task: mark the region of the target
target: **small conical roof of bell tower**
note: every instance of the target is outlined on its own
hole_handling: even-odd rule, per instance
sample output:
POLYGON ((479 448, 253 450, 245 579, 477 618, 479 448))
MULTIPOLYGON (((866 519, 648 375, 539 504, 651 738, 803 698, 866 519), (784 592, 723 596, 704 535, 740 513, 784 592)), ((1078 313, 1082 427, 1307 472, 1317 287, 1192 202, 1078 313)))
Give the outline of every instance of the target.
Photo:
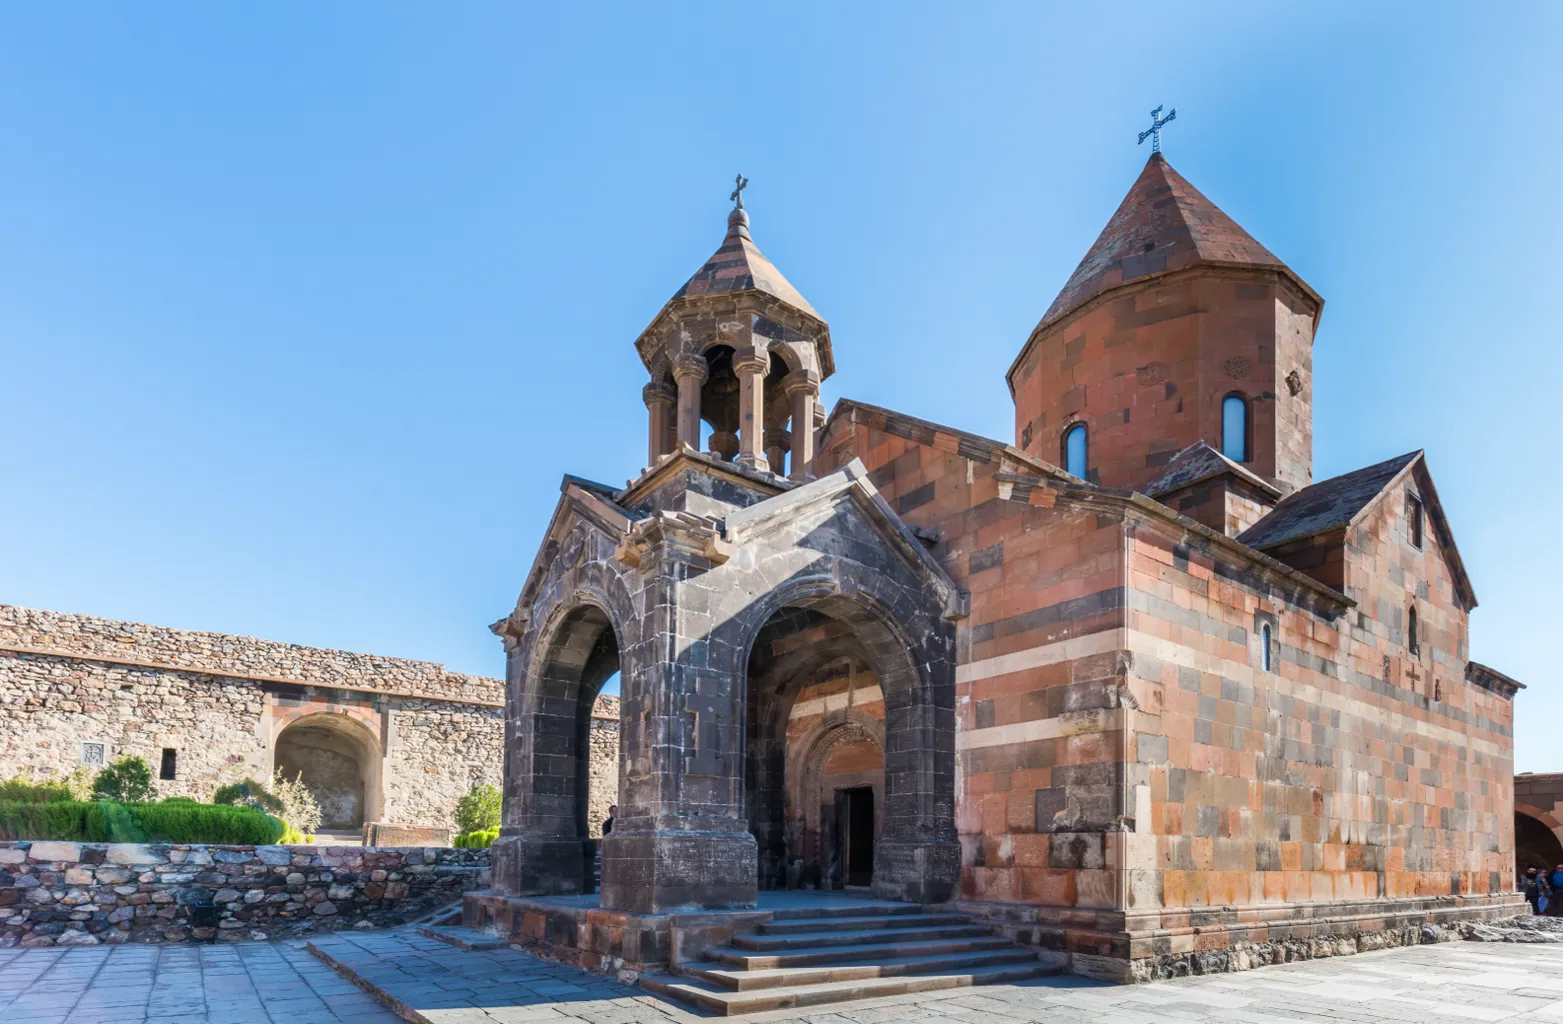
POLYGON ((1284 271, 1312 295, 1313 291, 1288 267, 1171 167, 1161 152, 1154 153, 1098 238, 1038 324, 1039 330, 1101 293, 1127 281, 1196 264, 1246 266, 1284 271))
POLYGON ((766 294, 823 323, 823 319, 783 275, 760 251, 750 237, 748 212, 740 207, 729 213, 727 233, 720 247, 673 296, 673 300, 747 291, 756 291, 766 294))

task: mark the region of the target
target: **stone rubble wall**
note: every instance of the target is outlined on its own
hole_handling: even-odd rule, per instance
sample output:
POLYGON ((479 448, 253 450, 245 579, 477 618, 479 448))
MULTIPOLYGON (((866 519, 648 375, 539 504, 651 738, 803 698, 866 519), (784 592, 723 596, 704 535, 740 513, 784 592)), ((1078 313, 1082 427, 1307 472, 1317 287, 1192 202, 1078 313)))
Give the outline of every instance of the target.
MULTIPOLYGON (((0 779, 23 773, 39 778, 61 778, 82 763, 85 744, 103 743, 105 760, 139 755, 157 774, 164 749, 177 751, 175 779, 155 779, 158 797, 183 796, 207 802, 219 786, 247 777, 268 778, 276 761, 273 744, 290 724, 319 716, 350 720, 359 745, 366 820, 432 827, 450 826, 456 802, 477 782, 502 786, 504 728, 503 681, 446 673, 440 665, 0 605, 0 745, 0 779)), ((594 837, 618 793, 618 697, 603 696, 593 709, 589 823, 594 837)))
POLYGON ((0 778, 23 772, 41 778, 64 776, 81 763, 83 743, 105 743, 106 761, 124 755, 141 756, 157 773, 163 747, 179 750, 177 779, 156 782, 160 796, 184 796, 208 802, 218 784, 251 775, 259 778, 269 774, 270 755, 261 725, 266 697, 259 683, 247 680, 223 680, 192 672, 177 672, 69 658, 0 652, 0 763, 0 778))
POLYGON ((260 940, 305 935, 347 927, 368 928, 400 924, 459 899, 462 893, 488 886, 487 849, 123 844, 20 841, 0 843, 0 947, 260 940), (210 900, 217 906, 216 927, 194 925, 189 918, 192 904, 210 900))
POLYGON ((0 648, 39 650, 106 660, 136 662, 219 675, 253 676, 312 685, 363 689, 436 699, 504 705, 504 683, 501 679, 453 673, 436 663, 298 645, 233 635, 176 629, 88 616, 0 605, 0 648))
POLYGON ((618 801, 619 762, 620 700, 613 696, 599 696, 594 703, 588 741, 590 762, 589 769, 588 834, 593 838, 601 838, 603 821, 608 816, 608 808, 618 801))

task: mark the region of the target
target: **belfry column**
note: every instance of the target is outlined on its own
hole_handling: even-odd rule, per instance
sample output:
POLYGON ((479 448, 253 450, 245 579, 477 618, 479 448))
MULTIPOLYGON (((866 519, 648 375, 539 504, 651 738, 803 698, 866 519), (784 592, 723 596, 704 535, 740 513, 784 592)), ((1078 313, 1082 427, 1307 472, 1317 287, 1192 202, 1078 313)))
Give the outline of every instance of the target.
POLYGON ((764 414, 764 378, 769 369, 769 356, 763 348, 753 347, 736 352, 733 361, 733 367, 739 381, 740 423, 740 443, 737 461, 745 466, 762 471, 769 471, 769 462, 762 450, 761 442, 764 414))
POLYGON ((672 419, 677 398, 676 389, 662 382, 654 381, 643 387, 643 398, 648 410, 648 467, 655 467, 660 459, 672 450, 672 419))
POLYGON ((784 428, 769 428, 764 433, 764 445, 768 458, 769 470, 774 473, 781 474, 784 466, 785 456, 791 445, 791 434, 784 428))
POLYGON ((819 377, 815 372, 800 369, 789 374, 783 379, 783 389, 791 400, 792 412, 791 426, 792 458, 790 479, 801 482, 807 480, 814 457, 814 411, 819 392, 819 377))
POLYGON ((709 376, 708 365, 703 357, 696 355, 683 355, 674 361, 672 371, 676 381, 678 394, 677 427, 678 441, 694 450, 699 451, 701 412, 701 400, 700 389, 709 376))

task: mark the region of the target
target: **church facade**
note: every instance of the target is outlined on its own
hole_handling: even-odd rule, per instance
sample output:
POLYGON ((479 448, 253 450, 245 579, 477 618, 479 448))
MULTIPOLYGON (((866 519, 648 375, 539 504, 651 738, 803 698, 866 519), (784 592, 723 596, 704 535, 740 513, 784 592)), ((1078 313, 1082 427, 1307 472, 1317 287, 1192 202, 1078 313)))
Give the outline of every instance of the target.
POLYGON ((1511 679, 1470 659, 1467 624, 1477 600, 1421 451, 1326 480, 1312 479, 1312 348, 1323 300, 1297 275, 1155 155, 1018 354, 1007 376, 1016 409, 1013 441, 993 440, 846 399, 825 417, 817 400, 835 360, 828 324, 755 246, 740 202, 722 244, 635 341, 647 373, 648 467, 623 489, 570 477, 515 609, 493 627, 507 649, 504 828, 494 847, 494 892, 469 899, 469 921, 499 924, 599 965, 653 968, 692 954, 774 889, 839 889, 965 912, 1076 971, 1130 980, 1420 941, 1424 928, 1515 913, 1511 679), (621 672, 619 815, 594 871, 586 817, 589 716, 599 688, 621 672))

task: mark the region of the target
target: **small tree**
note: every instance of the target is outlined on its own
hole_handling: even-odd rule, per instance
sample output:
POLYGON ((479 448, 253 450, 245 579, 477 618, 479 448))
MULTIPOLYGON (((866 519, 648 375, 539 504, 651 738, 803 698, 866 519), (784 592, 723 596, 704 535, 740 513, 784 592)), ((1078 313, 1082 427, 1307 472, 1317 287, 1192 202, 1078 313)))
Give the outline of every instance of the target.
POLYGON ((276 813, 286 822, 304 836, 311 835, 319 829, 323 815, 316 798, 302 781, 301 772, 289 781, 278 768, 272 780, 271 793, 280 806, 276 813))
POLYGON ((136 756, 123 756, 101 770, 93 781, 92 793, 94 800, 110 800, 125 803, 136 803, 149 802, 155 798, 155 790, 152 781, 152 774, 146 761, 136 756))
POLYGON ((480 783, 475 785, 457 803, 454 814, 454 822, 459 833, 499 829, 501 820, 502 794, 492 784, 480 783))
POLYGON ((297 832, 306 836, 318 830, 322 819, 322 813, 314 796, 302 781, 300 772, 290 781, 280 770, 276 768, 269 787, 249 778, 220 787, 213 796, 213 803, 255 807, 266 811, 283 820, 297 832))

